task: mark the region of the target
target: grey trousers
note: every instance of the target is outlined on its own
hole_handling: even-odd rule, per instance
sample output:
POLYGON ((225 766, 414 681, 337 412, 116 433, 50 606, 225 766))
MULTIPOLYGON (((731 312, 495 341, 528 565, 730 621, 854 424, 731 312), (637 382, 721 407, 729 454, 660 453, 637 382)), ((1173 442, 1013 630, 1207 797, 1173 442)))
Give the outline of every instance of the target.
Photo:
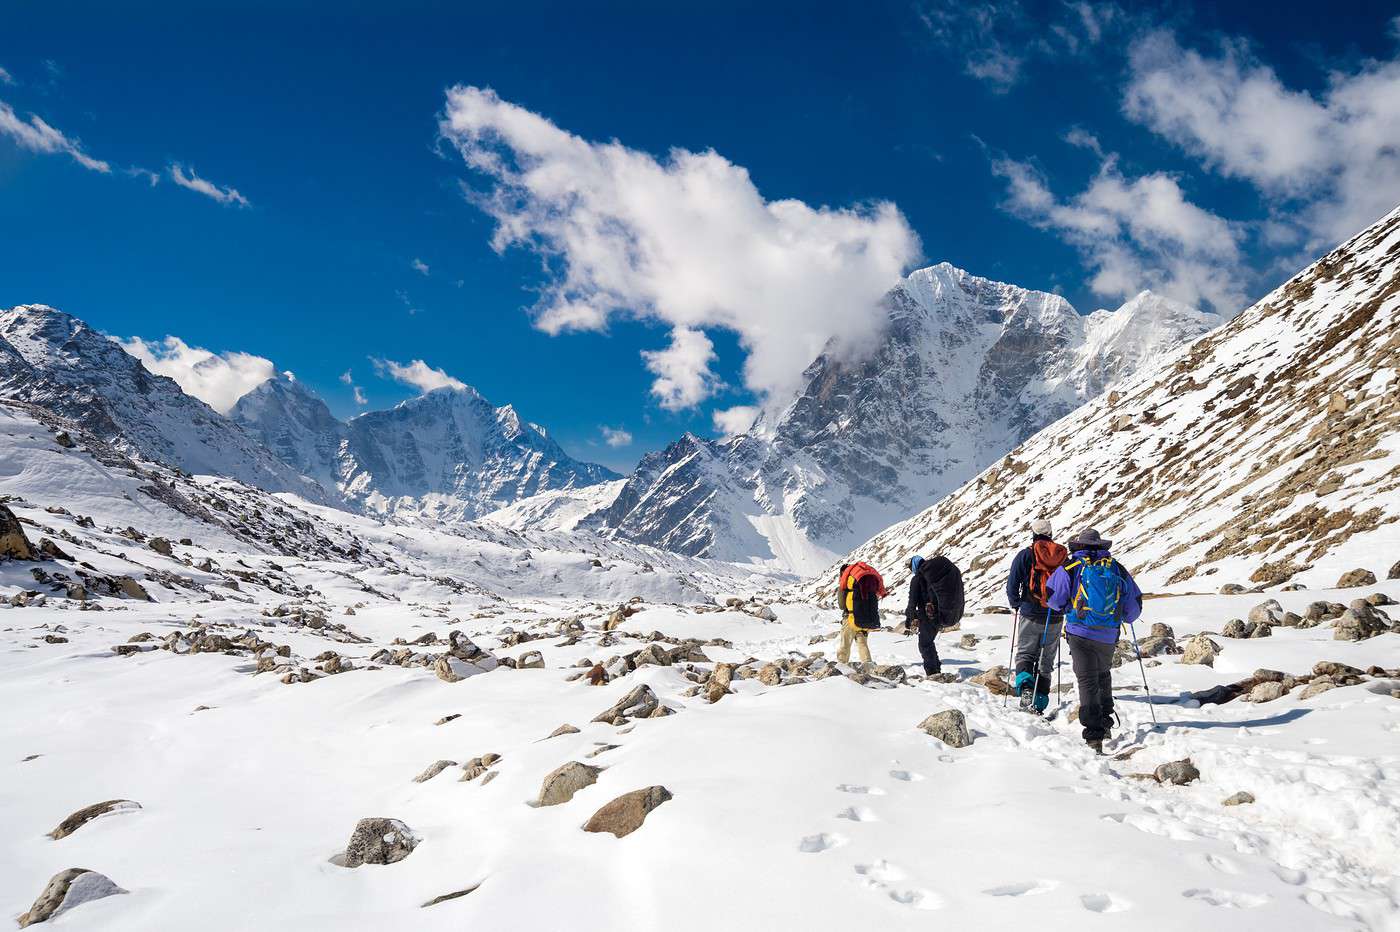
POLYGON ((1083 727, 1082 734, 1085 741, 1099 741, 1106 737, 1113 723, 1114 703, 1112 693, 1112 662, 1116 649, 1116 643, 1105 643, 1071 634, 1067 638, 1078 684, 1080 704, 1080 722, 1083 727))
POLYGON ((1051 621, 1048 632, 1045 618, 1036 619, 1020 616, 1014 652, 1014 673, 1030 673, 1039 668, 1039 674, 1036 678, 1035 691, 1042 694, 1048 694, 1060 644, 1059 639, 1063 624, 1062 618, 1051 621))

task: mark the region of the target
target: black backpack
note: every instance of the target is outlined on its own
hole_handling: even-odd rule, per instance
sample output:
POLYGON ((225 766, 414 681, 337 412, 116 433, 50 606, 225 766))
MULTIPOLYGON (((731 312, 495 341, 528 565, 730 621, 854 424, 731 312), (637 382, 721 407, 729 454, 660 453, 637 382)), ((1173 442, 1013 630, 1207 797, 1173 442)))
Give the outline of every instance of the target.
MULTIPOLYGON (((928 595, 936 613, 936 623, 940 629, 957 625, 963 617, 965 593, 962 575, 956 566, 944 556, 936 556, 921 562, 918 572, 924 581, 928 595)), ((930 621, 935 621, 934 612, 928 612, 930 621)))
POLYGON ((851 593, 851 613, 854 625, 862 630, 873 630, 881 627, 878 592, 880 585, 879 577, 868 573, 856 580, 851 593))

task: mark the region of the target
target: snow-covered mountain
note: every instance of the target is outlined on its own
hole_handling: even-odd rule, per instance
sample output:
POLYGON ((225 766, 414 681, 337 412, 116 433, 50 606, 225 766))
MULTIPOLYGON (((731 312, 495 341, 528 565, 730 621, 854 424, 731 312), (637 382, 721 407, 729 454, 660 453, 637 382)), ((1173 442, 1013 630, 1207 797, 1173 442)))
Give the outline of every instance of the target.
POLYGON ((799 571, 814 571, 871 534, 949 492, 1028 437, 1135 372, 1154 366, 1164 354, 1224 321, 1145 291, 1116 310, 1082 316, 1060 296, 982 279, 945 263, 914 272, 887 296, 887 330, 875 353, 855 360, 827 351, 805 372, 805 387, 785 410, 762 418, 747 435, 713 442, 689 435, 644 459, 604 515, 604 524, 618 536, 686 553, 730 560, 771 561, 799 571))
POLYGON ((1312 587, 1335 584, 1342 573, 1361 568, 1383 578, 1400 555, 1400 219, 1399 208, 1275 290, 1230 323, 1170 355, 1164 364, 1132 378, 1031 439, 932 508, 879 534, 852 554, 888 570, 893 581, 902 583, 910 554, 944 553, 966 568, 971 594, 992 597, 1030 520, 1043 515, 1065 531, 1091 525, 1116 541, 1116 551, 1151 590, 1203 590, 1229 583, 1270 586, 1298 580, 1312 587))
POLYGON ((100 439, 130 453, 178 467, 190 473, 224 475, 272 491, 292 491, 314 500, 325 499, 325 492, 205 403, 185 393, 173 379, 153 374, 117 344, 70 315, 44 305, 22 305, 0 312, 0 397, 37 404, 66 417, 100 439))
POLYGON ((284 375, 267 381, 239 400, 230 416, 285 461, 354 504, 378 513, 450 519, 470 519, 542 492, 583 488, 619 478, 604 467, 572 459, 540 426, 523 421, 511 405, 494 407, 471 387, 439 389, 401 403, 391 409, 366 413, 343 423, 334 417, 321 399, 296 380, 284 375))

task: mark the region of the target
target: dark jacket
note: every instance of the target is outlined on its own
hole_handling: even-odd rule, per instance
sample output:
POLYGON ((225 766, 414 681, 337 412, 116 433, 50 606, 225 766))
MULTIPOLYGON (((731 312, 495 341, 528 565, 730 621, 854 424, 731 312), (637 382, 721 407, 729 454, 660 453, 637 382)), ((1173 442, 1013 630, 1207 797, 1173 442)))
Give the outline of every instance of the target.
MULTIPOLYGON (((1031 547, 1026 547, 1019 552, 1013 560, 1007 582, 1006 591, 1009 606, 1023 617, 1041 622, 1051 621, 1055 622, 1063 618, 1062 613, 1048 610, 1037 602, 1032 593, 1030 583, 1034 557, 1031 547)), ((1032 542, 1052 539, 1044 535, 1034 535, 1032 542)))
POLYGON ((936 556, 923 561, 911 580, 909 605, 906 610, 906 618, 915 619, 922 624, 931 623, 940 628, 952 627, 962 619, 964 605, 964 589, 961 573, 953 563, 943 556, 936 556))
MULTIPOLYGON (((1132 624, 1142 613, 1143 601, 1142 592, 1127 569, 1114 559, 1113 568, 1123 582, 1122 597, 1118 605, 1118 620, 1120 624, 1132 624)), ((1078 568, 1060 567, 1052 577, 1048 584, 1050 605, 1058 610, 1063 610, 1071 603, 1073 595, 1078 586, 1078 568)), ((1109 643, 1115 642, 1119 635, 1119 629, 1101 629, 1077 624, 1071 621, 1066 623, 1066 630, 1069 634, 1109 643)), ((1074 551, 1068 567, 1083 559, 1103 559, 1111 556, 1108 550, 1074 551)))

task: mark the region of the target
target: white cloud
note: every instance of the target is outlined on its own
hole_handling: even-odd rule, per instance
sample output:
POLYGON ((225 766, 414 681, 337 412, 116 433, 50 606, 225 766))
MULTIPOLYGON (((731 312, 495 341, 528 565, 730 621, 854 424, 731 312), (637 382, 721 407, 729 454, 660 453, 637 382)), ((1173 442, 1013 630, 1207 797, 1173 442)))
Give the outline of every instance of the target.
POLYGON ((600 429, 607 447, 618 448, 630 446, 633 441, 633 435, 623 428, 614 428, 603 425, 600 429))
POLYGON ((712 418, 715 429, 726 437, 736 436, 747 432, 753 425, 759 413, 759 408, 752 406, 736 406, 730 408, 713 412, 712 418))
POLYGON ((1147 288, 1192 305, 1208 304, 1219 313, 1231 314, 1245 305, 1244 272, 1240 249, 1244 228, 1190 202, 1174 177, 1158 172, 1129 179, 1118 170, 1115 157, 1108 156, 1086 190, 1063 202, 1052 192, 1043 176, 1030 164, 1005 158, 995 161, 991 169, 1009 185, 1006 209, 1037 226, 1054 232, 1079 249, 1093 273, 1089 285, 1096 294, 1122 298, 1147 288))
POLYGON ((0 84, 7 85, 14 85, 16 82, 10 73, 4 68, 0 66, 0 84))
POLYGON ((169 166, 168 173, 172 181, 177 185, 204 195, 222 204, 249 207, 249 201, 237 190, 231 187, 221 187, 200 177, 192 170, 186 171, 182 165, 175 163, 169 166))
POLYGON ((1101 159, 1106 158, 1106 154, 1099 140, 1095 135, 1081 127, 1072 127, 1062 138, 1067 144, 1090 151, 1101 159))
POLYGON ((1172 33, 1158 30, 1136 41, 1130 53, 1130 79, 1124 95, 1124 113, 1227 176, 1247 180, 1301 224, 1313 248, 1326 247, 1364 228, 1400 201, 1400 59, 1363 62, 1350 72, 1332 71, 1326 91, 1318 96, 1286 86, 1273 69, 1255 59, 1244 42, 1225 42, 1213 56, 1182 48, 1172 33))
POLYGON ((407 364, 401 364, 391 360, 371 358, 376 370, 382 375, 404 384, 417 388, 420 392, 425 393, 442 388, 463 389, 467 387, 463 382, 449 375, 441 369, 433 368, 420 359, 416 359, 407 364))
POLYGON ((190 346, 176 336, 166 336, 163 340, 150 342, 137 337, 116 341, 130 354, 138 359, 153 373, 170 377, 188 394, 203 401, 221 413, 227 413, 244 394, 276 375, 275 365, 266 358, 242 352, 215 353, 205 349, 190 346))
POLYGON ((133 166, 126 169, 126 173, 131 176, 144 179, 153 187, 159 183, 161 176, 156 172, 137 166, 133 166))
POLYGON ((23 149, 42 154, 66 154, 87 169, 108 174, 111 169, 107 162, 88 156, 76 140, 71 139, 35 114, 31 114, 27 121, 20 119, 8 102, 0 101, 0 135, 8 136, 23 149))
POLYGON ((425 276, 428 276, 430 272, 430 266, 420 258, 415 257, 411 263, 411 268, 425 276))
POLYGON ((560 129, 546 118, 500 99, 490 90, 459 86, 449 90, 440 132, 487 182, 487 189, 468 196, 497 221, 493 247, 526 246, 543 255, 552 276, 536 309, 536 325, 547 332, 603 329, 616 314, 658 321, 673 329, 673 349, 645 357, 658 378, 653 390, 668 408, 691 405, 709 395, 709 342, 700 330, 714 326, 736 332, 746 353, 743 382, 763 399, 783 398, 798 386, 801 372, 831 338, 873 334, 885 322, 877 303, 919 253, 918 239, 894 204, 882 202, 851 208, 814 207, 797 200, 765 200, 745 170, 714 152, 670 151, 663 160, 615 142, 593 143, 560 129))
POLYGON ((348 369, 338 377, 340 381, 351 388, 354 402, 358 405, 363 406, 367 404, 367 399, 361 387, 355 384, 353 379, 352 370, 348 369))
POLYGON ((716 357, 712 341, 703 331, 685 327, 676 327, 671 330, 671 343, 665 350, 641 352, 647 368, 656 378, 650 390, 663 408, 674 411, 692 407, 710 396, 718 386, 718 380, 709 367, 716 357))

